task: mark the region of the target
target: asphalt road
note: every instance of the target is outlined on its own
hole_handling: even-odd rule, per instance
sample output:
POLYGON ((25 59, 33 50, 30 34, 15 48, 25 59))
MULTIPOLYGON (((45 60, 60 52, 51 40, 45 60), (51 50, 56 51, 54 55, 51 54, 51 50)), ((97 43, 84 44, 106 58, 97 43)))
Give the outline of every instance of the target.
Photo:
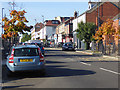
POLYGON ((3 71, 2 75, 3 82, 2 80, 3 90, 11 88, 117 88, 119 87, 118 83, 119 84, 118 76, 120 75, 118 68, 118 66, 119 62, 111 60, 106 61, 102 60, 106 58, 94 57, 96 56, 94 56, 76 52, 72 51, 65 51, 48 49, 47 48, 45 57, 46 63, 46 75, 44 76, 38 76, 37 72, 35 73, 21 73, 12 77, 7 77, 6 74, 6 68, 3 64, 3 71))

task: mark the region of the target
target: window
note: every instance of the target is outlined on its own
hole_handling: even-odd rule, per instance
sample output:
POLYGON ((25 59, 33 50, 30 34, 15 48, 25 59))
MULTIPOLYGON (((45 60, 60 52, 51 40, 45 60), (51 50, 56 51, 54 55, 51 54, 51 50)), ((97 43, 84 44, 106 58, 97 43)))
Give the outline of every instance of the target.
POLYGON ((52 21, 52 24, 58 24, 58 21, 52 21))
POLYGON ((18 48, 20 49, 15 49, 14 54, 14 56, 38 56, 39 55, 38 50, 37 48, 18 48))

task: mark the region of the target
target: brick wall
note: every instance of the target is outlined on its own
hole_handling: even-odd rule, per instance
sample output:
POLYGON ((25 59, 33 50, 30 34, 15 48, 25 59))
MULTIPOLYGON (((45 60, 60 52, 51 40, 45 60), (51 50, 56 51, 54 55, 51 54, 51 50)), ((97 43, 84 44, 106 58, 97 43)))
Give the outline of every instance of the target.
MULTIPOLYGON (((111 19, 115 16, 120 12, 120 9, 119 9, 114 5, 110 2, 106 2, 102 4, 99 8, 99 14, 101 23, 105 21, 109 18, 111 19)), ((97 25, 98 12, 98 8, 97 8, 91 12, 87 12, 86 14, 86 18, 87 22, 93 22, 97 25)))

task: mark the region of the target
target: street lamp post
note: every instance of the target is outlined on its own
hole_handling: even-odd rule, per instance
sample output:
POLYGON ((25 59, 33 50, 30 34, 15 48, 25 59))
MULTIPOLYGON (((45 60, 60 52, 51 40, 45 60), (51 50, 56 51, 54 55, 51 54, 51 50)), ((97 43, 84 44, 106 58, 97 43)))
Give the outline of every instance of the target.
MULTIPOLYGON (((3 20, 2 23, 2 35, 4 33, 3 28, 3 20)), ((3 12, 4 8, 2 8, 2 20, 3 18, 3 12)))
POLYGON ((43 21, 43 40, 45 36, 44 35, 44 15, 42 15, 43 21))

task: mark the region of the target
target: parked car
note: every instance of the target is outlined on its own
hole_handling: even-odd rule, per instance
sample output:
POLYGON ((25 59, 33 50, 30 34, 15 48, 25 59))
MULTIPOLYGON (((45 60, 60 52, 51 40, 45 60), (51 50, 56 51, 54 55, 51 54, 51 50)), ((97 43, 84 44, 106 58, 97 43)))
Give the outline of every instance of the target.
POLYGON ((58 47, 62 47, 64 43, 63 42, 59 42, 58 45, 58 47))
POLYGON ((41 52, 39 47, 35 45, 17 45, 19 46, 14 46, 12 47, 10 52, 8 56, 7 57, 6 65, 8 69, 8 73, 6 74, 10 75, 12 72, 27 71, 42 71, 41 73, 45 72, 45 62, 44 57, 41 52))
POLYGON ((39 46, 41 51, 43 55, 45 55, 45 51, 43 45, 40 43, 31 43, 31 45, 38 45, 39 46))
POLYGON ((50 47, 50 43, 45 43, 45 47, 50 47))
POLYGON ((75 50, 75 46, 71 43, 64 43, 62 47, 63 52, 65 50, 75 50))

